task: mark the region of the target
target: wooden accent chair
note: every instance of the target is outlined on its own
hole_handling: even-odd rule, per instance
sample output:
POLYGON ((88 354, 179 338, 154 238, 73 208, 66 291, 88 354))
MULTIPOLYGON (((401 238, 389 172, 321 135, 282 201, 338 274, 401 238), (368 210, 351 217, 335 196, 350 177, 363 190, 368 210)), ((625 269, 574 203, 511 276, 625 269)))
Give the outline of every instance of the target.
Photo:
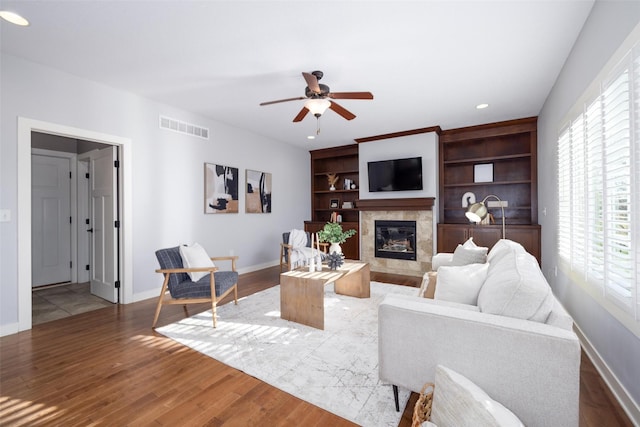
POLYGON ((218 267, 190 268, 184 268, 182 258, 178 247, 156 250, 156 256, 161 268, 155 272, 164 274, 164 280, 161 292, 159 297, 152 327, 155 328, 162 306, 166 304, 182 304, 187 315, 186 304, 210 302, 212 306, 213 322, 213 327, 217 327, 216 311, 217 303, 226 296, 233 291, 235 304, 237 305, 237 291, 238 273, 236 269, 237 256, 210 257, 212 261, 231 261, 231 271, 220 271, 218 267), (191 279, 188 272, 205 272, 209 273, 194 283, 191 279))
MULTIPOLYGON (((282 241, 280 244, 280 272, 283 273, 283 267, 286 266, 287 267, 286 271, 291 271, 291 260, 289 254, 293 247, 293 246, 289 244, 289 239, 291 231, 282 233, 282 241)), ((321 254, 323 261, 328 251, 329 243, 325 242, 320 242, 321 254)), ((306 247, 311 249, 311 237, 310 232, 306 231, 307 239, 306 247)))

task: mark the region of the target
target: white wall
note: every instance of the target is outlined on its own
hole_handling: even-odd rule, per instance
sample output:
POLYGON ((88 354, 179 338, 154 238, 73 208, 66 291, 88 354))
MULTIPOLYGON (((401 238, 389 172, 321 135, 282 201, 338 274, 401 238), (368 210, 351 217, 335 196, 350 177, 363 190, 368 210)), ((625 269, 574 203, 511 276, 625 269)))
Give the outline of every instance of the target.
POLYGON ((640 413, 637 408, 640 403, 640 340, 598 304, 563 272, 559 270, 556 278, 553 268, 559 264, 556 246, 557 236, 557 194, 553 189, 557 188, 557 173, 548 173, 557 164, 556 145, 559 127, 566 114, 593 80, 634 27, 640 22, 640 1, 597 1, 539 116, 538 124, 539 216, 542 227, 542 265, 546 266, 545 274, 555 293, 573 317, 576 323, 601 360, 603 370, 608 370, 613 388, 629 409, 635 410, 636 422, 640 423, 640 413), (634 402, 625 402, 624 388, 634 402), (617 391, 616 377, 620 387, 617 391), (543 215, 545 208, 548 215, 543 215))
POLYGON ((438 138, 435 132, 419 134, 367 142, 359 144, 359 176, 360 182, 359 199, 421 198, 426 197, 436 197, 438 189, 437 180, 438 176, 437 157, 438 138), (374 192, 368 192, 368 162, 375 161, 396 159, 422 156, 423 180, 423 191, 374 192))
POLYGON ((132 184, 132 223, 129 227, 133 234, 133 281, 122 286, 132 286, 135 299, 156 295, 161 286, 161 276, 154 272, 157 267, 154 251, 164 247, 198 241, 212 254, 228 255, 231 249, 240 257, 238 266, 243 272, 275 264, 278 257, 281 233, 294 227, 302 227, 303 221, 310 218, 309 152, 235 128, 122 91, 89 81, 2 53, 0 60, 1 135, 0 156, 0 208, 11 211, 11 221, 0 223, 0 331, 4 334, 14 328, 18 321, 18 260, 16 249, 18 238, 18 221, 30 221, 30 218, 16 218, 18 194, 17 143, 17 122, 20 117, 123 137, 131 140, 132 184), (240 214, 205 215, 203 205, 205 161, 237 167, 240 171, 240 214), (244 214, 244 174, 245 168, 273 173, 273 206, 271 214, 244 214), (204 140, 159 129, 158 115, 164 115, 210 128, 210 140, 204 140))

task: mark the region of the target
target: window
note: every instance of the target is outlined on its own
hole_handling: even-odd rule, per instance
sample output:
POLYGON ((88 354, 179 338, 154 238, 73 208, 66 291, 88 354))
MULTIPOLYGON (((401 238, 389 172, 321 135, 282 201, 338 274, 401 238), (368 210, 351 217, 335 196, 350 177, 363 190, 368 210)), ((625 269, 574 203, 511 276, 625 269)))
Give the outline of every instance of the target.
POLYGON ((618 316, 619 310, 627 317, 623 323, 631 319, 636 326, 633 330, 638 331, 637 325, 640 318, 640 190, 640 42, 636 44, 610 72, 597 83, 597 89, 590 92, 569 121, 561 130, 558 140, 558 253, 576 281, 585 285, 602 297, 603 305, 618 316), (610 310, 610 303, 616 306, 618 310, 610 310))

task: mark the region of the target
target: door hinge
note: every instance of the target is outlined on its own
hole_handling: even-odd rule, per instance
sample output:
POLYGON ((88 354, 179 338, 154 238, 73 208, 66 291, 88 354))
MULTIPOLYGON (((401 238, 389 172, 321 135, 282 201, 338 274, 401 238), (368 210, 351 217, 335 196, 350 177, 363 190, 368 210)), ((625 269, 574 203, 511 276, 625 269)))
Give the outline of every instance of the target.
POLYGON ((70 217, 70 224, 72 224, 72 217, 70 217))
POLYGON ((72 173, 73 172, 69 171, 69 178, 72 179, 72 173))
POLYGON ((69 267, 69 268, 73 268, 72 260, 71 262, 70 260, 69 267))
POLYGON ((115 168, 119 168, 120 167, 120 163, 119 160, 115 160, 114 162, 114 166, 115 168))
POLYGON ((114 227, 116 228, 120 228, 120 221, 118 220, 117 219, 114 223, 114 227))
POLYGON ((86 265, 85 268, 85 270, 89 271, 90 269, 90 265, 86 265))
POLYGON ((120 281, 115 281, 115 288, 118 289, 121 287, 120 281))
POLYGON ((90 174, 88 173, 86 173, 85 176, 86 179, 89 179, 90 178, 90 174))
POLYGON ((88 218, 85 219, 85 224, 88 225, 90 224, 90 219, 88 218))

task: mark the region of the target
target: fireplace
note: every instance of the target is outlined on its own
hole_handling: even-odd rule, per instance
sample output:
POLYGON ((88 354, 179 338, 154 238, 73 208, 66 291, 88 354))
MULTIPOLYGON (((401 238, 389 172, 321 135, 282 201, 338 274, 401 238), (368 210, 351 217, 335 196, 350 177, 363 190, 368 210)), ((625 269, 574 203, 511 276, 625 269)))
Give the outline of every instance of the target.
POLYGON ((416 261, 416 221, 383 220, 375 220, 375 257, 407 260, 416 261))

